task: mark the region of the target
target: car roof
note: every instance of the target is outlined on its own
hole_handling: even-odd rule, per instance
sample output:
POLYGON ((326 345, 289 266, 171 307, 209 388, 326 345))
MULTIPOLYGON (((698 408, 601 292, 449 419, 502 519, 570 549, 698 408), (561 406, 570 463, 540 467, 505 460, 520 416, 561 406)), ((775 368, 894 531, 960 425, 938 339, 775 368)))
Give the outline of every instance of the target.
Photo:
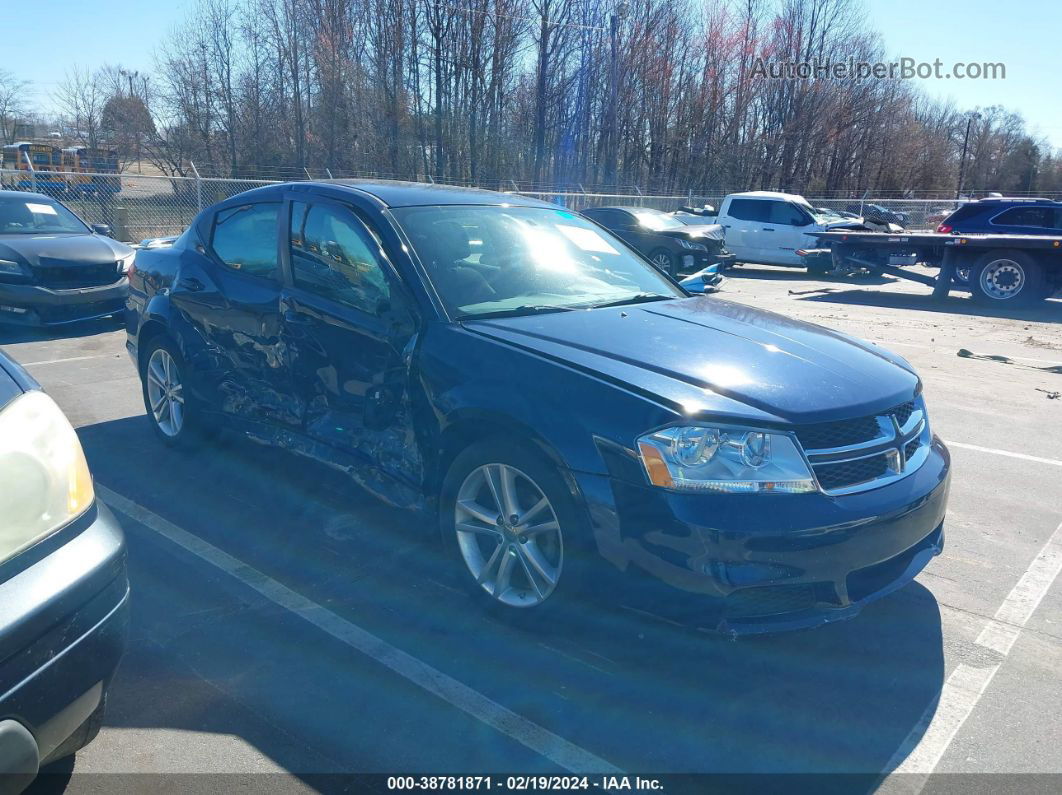
POLYGON ((293 184, 297 185, 326 185, 332 187, 348 188, 373 196, 389 208, 431 205, 499 205, 503 204, 556 209, 557 205, 517 194, 492 191, 482 189, 447 185, 401 181, 360 179, 335 179, 293 184))
POLYGON ((629 212, 637 212, 649 210, 649 211, 664 212, 653 208, 640 206, 622 205, 611 205, 609 206, 587 208, 583 211, 606 210, 617 210, 629 212))
POLYGON ((771 191, 750 191, 745 192, 729 194, 728 198, 766 199, 781 200, 799 199, 804 201, 804 197, 798 194, 793 194, 771 191))
POLYGON ((997 204, 1033 204, 1062 205, 1061 201, 1040 197, 986 197, 970 203, 975 204, 982 205, 997 204))
POLYGON ((0 190, 0 198, 16 198, 42 200, 54 202, 55 198, 42 193, 24 191, 6 190, 0 190))

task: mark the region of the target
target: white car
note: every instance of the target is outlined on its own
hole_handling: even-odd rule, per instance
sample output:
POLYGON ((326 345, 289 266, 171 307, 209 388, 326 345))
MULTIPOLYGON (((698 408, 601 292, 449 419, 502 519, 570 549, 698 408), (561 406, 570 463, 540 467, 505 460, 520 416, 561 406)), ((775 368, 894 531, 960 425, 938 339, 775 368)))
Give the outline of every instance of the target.
POLYGON ((802 257, 796 253, 800 248, 816 248, 818 240, 810 233, 842 228, 862 228, 863 218, 829 219, 813 207, 801 195, 764 191, 729 194, 723 201, 717 220, 724 228, 726 245, 738 262, 793 266, 803 266, 802 257))

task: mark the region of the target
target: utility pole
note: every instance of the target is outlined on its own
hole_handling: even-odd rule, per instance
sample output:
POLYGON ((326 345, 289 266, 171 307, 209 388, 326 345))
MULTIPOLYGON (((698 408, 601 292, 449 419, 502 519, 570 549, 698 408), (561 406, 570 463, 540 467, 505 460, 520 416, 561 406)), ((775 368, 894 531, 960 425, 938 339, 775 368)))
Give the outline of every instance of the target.
POLYGON ((616 7, 615 12, 610 15, 610 86, 606 122, 605 183, 615 185, 618 179, 618 153, 617 108, 619 89, 619 60, 618 27, 620 20, 627 16, 628 7, 626 2, 620 2, 616 7))
POLYGON ((957 200, 961 197, 964 180, 966 159, 967 155, 969 138, 972 124, 975 120, 979 120, 982 116, 978 113, 973 113, 968 116, 963 143, 958 180, 955 198, 957 200))

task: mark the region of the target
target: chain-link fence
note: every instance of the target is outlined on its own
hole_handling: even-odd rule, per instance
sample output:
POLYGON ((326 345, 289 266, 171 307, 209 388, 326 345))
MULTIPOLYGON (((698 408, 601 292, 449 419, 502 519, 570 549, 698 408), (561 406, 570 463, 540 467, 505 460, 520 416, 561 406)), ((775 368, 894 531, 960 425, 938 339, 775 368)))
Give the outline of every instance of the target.
MULTIPOLYGON (((30 172, 23 170, 0 170, 0 186, 7 189, 32 190, 56 196, 89 223, 105 223, 112 227, 115 237, 128 241, 179 234, 202 208, 255 187, 277 183, 273 180, 231 179, 227 178, 97 174, 66 172, 30 172)), ((605 206, 637 206, 669 211, 684 207, 721 206, 723 195, 674 194, 670 195, 645 195, 635 188, 633 193, 593 193, 574 191, 511 191, 522 195, 541 199, 575 210, 605 206)), ((958 205, 956 201, 924 199, 881 199, 873 201, 856 197, 808 198, 813 206, 837 212, 871 216, 870 204, 900 214, 902 225, 910 229, 933 228, 958 205)))

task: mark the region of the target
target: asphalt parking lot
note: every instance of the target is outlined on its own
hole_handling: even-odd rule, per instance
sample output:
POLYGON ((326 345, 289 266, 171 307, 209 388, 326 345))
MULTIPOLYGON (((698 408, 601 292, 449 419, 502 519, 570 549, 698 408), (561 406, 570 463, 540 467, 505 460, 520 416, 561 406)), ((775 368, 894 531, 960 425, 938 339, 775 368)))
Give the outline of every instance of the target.
MULTIPOLYGON (((276 787, 313 789, 319 773, 707 772, 892 773, 883 786, 908 791, 945 784, 927 773, 1062 773, 1062 442, 1062 298, 1001 318, 959 297, 937 305, 922 287, 892 280, 815 280, 779 269, 742 267, 717 296, 826 325, 891 347, 920 369, 934 430, 951 445, 954 470, 945 550, 914 583, 848 622, 793 634, 725 641, 626 610, 591 604, 562 624, 535 631, 508 626, 477 610, 451 585, 427 528, 359 492, 337 475, 287 454, 228 438, 197 454, 167 450, 151 434, 123 334, 110 320, 43 334, 0 329, 0 344, 44 385, 77 427, 103 499, 113 507, 128 535, 133 599, 129 648, 111 693, 106 726, 66 773, 40 783, 38 790, 113 791, 123 781, 141 791, 146 780, 101 774, 271 773, 276 787)), ((1021 789, 1054 789, 1059 780, 1033 777, 1014 781, 1021 789)), ((184 787, 218 790, 209 776, 183 779, 184 787)))

